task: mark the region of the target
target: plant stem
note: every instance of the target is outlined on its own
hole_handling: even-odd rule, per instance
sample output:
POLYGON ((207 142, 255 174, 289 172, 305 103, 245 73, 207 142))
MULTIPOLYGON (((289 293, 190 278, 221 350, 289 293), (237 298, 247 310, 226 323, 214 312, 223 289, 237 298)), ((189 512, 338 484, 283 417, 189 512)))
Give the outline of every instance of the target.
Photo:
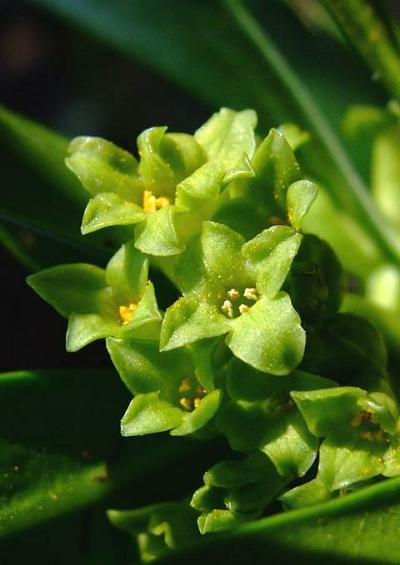
POLYGON ((239 0, 222 0, 239 27, 258 51, 269 68, 273 70, 284 88, 288 98, 297 109, 304 126, 310 129, 318 139, 321 152, 328 160, 334 171, 336 177, 329 187, 333 197, 343 208, 361 220, 381 250, 386 259, 400 264, 400 250, 396 244, 391 231, 375 206, 363 181, 349 159, 338 138, 311 95, 270 38, 239 0))
POLYGON ((378 17, 370 3, 365 0, 323 0, 323 2, 337 23, 341 30, 362 56, 372 71, 374 79, 380 80, 390 95, 400 101, 400 57, 393 45, 383 24, 378 17))

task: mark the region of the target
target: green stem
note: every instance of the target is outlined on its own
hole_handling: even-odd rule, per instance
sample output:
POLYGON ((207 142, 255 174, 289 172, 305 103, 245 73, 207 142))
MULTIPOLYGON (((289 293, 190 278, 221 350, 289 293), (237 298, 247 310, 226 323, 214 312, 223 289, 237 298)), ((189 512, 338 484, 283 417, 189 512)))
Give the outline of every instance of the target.
POLYGON ((378 17, 370 3, 365 0, 323 0, 323 2, 337 23, 339 27, 361 55, 372 71, 375 79, 380 80, 390 95, 400 101, 400 57, 393 45, 383 24, 378 17))
POLYGON ((360 176, 353 166, 335 133, 325 118, 312 96, 294 72, 268 35, 264 31, 239 0, 222 0, 239 27, 258 51, 268 66, 279 78, 288 98, 296 108, 304 123, 302 125, 310 129, 316 136, 319 142, 321 151, 333 168, 336 178, 329 187, 335 200, 346 210, 359 218, 363 223, 388 260, 393 262, 400 263, 400 250, 395 242, 390 229, 379 213, 370 196, 368 190, 360 176))

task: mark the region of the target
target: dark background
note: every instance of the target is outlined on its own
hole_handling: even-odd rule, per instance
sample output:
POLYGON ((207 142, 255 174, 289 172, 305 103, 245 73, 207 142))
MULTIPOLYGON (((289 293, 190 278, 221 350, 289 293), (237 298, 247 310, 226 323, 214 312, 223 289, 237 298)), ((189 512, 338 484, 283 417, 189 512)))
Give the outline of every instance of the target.
MULTIPOLYGON (((107 49, 99 43, 83 35, 54 18, 24 2, 0 2, 0 79, 1 103, 13 110, 42 123, 70 138, 76 135, 99 135, 131 151, 135 151, 135 139, 142 130, 153 125, 168 125, 170 130, 192 132, 209 117, 209 109, 143 67, 107 49)), ((75 354, 67 354, 64 349, 66 322, 25 284, 25 278, 29 273, 7 250, 1 249, 2 295, 2 317, 3 323, 1 371, 26 369, 91 366, 103 366, 109 363, 102 343, 96 343, 75 354)), ((2 186, 4 199, 8 188, 2 186)), ((22 237, 30 236, 21 232, 22 237)))

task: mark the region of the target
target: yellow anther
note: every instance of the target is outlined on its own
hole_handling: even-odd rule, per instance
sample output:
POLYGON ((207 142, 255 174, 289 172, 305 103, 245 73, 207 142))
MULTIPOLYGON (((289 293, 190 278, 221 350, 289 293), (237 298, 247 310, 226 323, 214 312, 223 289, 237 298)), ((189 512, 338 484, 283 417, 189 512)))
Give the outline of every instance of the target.
POLYGON ((192 407, 192 404, 190 399, 185 397, 179 400, 179 402, 184 409, 188 411, 191 411, 192 407))
POLYGON ((194 407, 197 408, 198 408, 199 404, 200 405, 202 398, 196 397, 194 400, 194 407))
POLYGON ((233 307, 232 303, 228 300, 224 300, 223 305, 221 307, 222 312, 228 317, 231 318, 233 318, 233 307))
POLYGON ((148 190, 144 190, 143 197, 143 210, 147 213, 151 213, 155 212, 159 209, 169 207, 170 203, 169 199, 165 197, 156 197, 152 192, 148 190))
POLYGON ((244 297, 248 299, 248 300, 257 301, 259 298, 258 292, 256 288, 246 288, 244 291, 244 297))
POLYGON ((237 289, 233 288, 227 292, 227 294, 230 300, 234 301, 238 299, 240 297, 240 293, 237 289))
POLYGON ((244 304, 240 304, 239 306, 239 310, 240 314, 242 314, 247 313, 250 309, 250 307, 249 306, 244 304))
POLYGON ((189 392, 191 389, 191 387, 190 382, 188 378, 184 378, 178 390, 181 393, 185 392, 189 392))
POLYGON ((127 325, 131 320, 133 316, 133 314, 137 307, 137 304, 133 303, 131 303, 127 306, 123 305, 119 307, 119 314, 122 324, 123 325, 127 325))

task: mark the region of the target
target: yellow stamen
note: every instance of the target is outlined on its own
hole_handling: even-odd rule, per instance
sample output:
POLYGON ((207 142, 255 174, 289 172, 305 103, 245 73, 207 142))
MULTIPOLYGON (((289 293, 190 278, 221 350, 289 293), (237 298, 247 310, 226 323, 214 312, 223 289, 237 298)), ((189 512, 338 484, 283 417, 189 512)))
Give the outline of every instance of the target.
POLYGON ((189 392, 191 389, 191 387, 190 382, 188 378, 184 378, 178 390, 181 393, 185 392, 189 392))
POLYGON ((240 297, 240 293, 237 289, 233 288, 229 290, 227 294, 230 300, 234 301, 238 299, 240 297))
POLYGON ((137 307, 137 304, 131 302, 128 306, 122 305, 119 308, 119 314, 122 324, 123 325, 127 325, 131 320, 133 316, 133 314, 137 307))
POLYGON ((259 297, 258 292, 256 288, 246 288, 244 291, 244 297, 248 299, 249 300, 257 301, 259 297))
POLYGON ((170 203, 169 199, 165 197, 156 197, 152 192, 148 190, 144 190, 143 197, 143 210, 147 213, 151 213, 155 212, 159 209, 169 207, 170 203))
POLYGON ((200 405, 202 398, 196 397, 194 400, 194 407, 197 408, 198 408, 199 404, 200 405))
POLYGON ((222 312, 228 317, 231 318, 233 318, 233 307, 232 303, 228 300, 223 301, 223 305, 221 307, 222 312))
POLYGON ((239 310, 240 314, 242 314, 247 313, 250 309, 250 307, 249 306, 244 304, 240 304, 239 306, 239 310))
POLYGON ((188 411, 191 411, 192 407, 191 400, 185 397, 179 400, 179 402, 184 409, 188 411))

